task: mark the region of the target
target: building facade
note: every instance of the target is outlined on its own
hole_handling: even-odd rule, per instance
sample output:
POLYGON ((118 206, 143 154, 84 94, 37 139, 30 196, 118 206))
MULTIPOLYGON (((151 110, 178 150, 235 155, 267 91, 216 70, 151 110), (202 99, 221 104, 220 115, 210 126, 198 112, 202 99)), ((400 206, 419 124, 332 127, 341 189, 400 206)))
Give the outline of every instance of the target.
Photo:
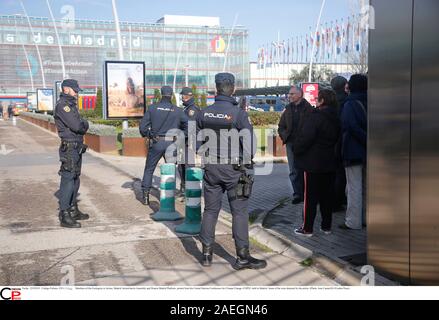
MULTIPOLYGON (((104 61, 116 61, 120 59, 116 24, 112 21, 97 21, 83 20, 69 21, 59 20, 54 22, 49 18, 15 16, 0 16, 0 94, 25 94, 38 88, 53 88, 56 81, 63 80, 63 68, 67 78, 77 78, 83 87, 102 87, 104 61)), ((146 66, 146 82, 147 94, 152 94, 155 89, 165 85, 175 85, 176 89, 194 84, 202 91, 214 89, 214 75, 225 70, 236 75, 238 88, 248 87, 250 75, 249 64, 248 31, 244 27, 226 28, 220 26, 219 18, 174 16, 166 16, 154 24, 121 22, 120 26, 124 60, 133 61, 144 61, 146 66)))
MULTIPOLYGON (((301 73, 306 67, 309 67, 309 63, 286 63, 272 64, 271 66, 261 67, 261 65, 256 62, 250 62, 250 72, 251 76, 250 81, 250 88, 259 88, 281 86, 287 86, 292 84, 291 79, 293 72, 301 73)), ((330 63, 324 64, 318 63, 314 65, 316 70, 325 69, 329 69, 334 73, 345 77, 349 79, 351 75, 355 72, 352 64, 336 63, 328 64, 330 63)))

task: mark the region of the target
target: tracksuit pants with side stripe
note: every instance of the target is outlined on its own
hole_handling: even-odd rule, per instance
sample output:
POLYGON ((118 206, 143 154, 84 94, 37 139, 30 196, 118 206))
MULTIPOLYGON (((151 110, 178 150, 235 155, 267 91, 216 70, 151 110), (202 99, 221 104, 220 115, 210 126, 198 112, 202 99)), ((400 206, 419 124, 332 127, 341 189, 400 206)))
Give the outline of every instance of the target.
POLYGON ((332 221, 333 207, 335 192, 335 172, 327 173, 315 173, 305 172, 304 175, 305 186, 304 199, 304 210, 303 217, 304 223, 303 227, 306 232, 312 233, 314 228, 314 224, 317 212, 317 207, 319 203, 322 217, 322 223, 321 228, 324 230, 331 230, 332 226, 332 221))

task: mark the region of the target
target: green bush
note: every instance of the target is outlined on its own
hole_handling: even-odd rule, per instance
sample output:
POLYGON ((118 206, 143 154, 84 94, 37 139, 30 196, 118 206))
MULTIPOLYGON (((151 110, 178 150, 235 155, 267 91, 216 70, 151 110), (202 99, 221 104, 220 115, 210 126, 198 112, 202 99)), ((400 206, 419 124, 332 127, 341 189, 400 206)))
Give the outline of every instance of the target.
POLYGON ((136 138, 141 137, 141 135, 139 129, 140 128, 130 128, 126 130, 123 130, 122 136, 125 138, 136 138))
POLYGON ((277 112, 249 112, 249 115, 253 126, 263 126, 278 125, 282 114, 277 112))
POLYGON ((103 136, 116 136, 117 134, 116 128, 112 126, 104 125, 102 125, 91 123, 89 129, 87 133, 92 135, 103 136))

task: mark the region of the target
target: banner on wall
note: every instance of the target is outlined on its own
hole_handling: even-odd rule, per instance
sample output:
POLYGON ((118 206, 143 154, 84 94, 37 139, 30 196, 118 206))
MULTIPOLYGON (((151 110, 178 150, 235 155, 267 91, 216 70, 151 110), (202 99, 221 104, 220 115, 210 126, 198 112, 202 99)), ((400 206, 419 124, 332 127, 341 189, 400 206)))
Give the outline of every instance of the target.
POLYGON ((144 62, 119 61, 106 61, 104 65, 104 115, 106 119, 131 119, 142 118, 144 114, 146 105, 145 88, 145 66, 144 62))

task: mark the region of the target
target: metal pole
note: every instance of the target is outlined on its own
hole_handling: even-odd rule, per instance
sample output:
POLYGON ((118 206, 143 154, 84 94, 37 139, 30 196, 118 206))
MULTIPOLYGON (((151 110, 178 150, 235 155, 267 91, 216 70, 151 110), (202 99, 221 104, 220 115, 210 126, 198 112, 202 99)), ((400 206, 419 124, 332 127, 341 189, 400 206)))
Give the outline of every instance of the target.
MULTIPOLYGON (((314 53, 316 42, 317 39, 315 39, 313 43, 311 54, 310 62, 309 75, 308 81, 311 82, 312 80, 312 71, 313 65, 314 53)), ((318 19, 316 28, 315 35, 317 34, 321 19, 323 11, 325 6, 326 0, 322 0, 322 3, 319 16, 318 19)))
MULTIPOLYGON (((33 93, 34 91, 34 84, 33 79, 32 70, 28 56, 28 54, 23 42, 19 41, 18 31, 17 26, 17 21, 15 20, 16 37, 17 41, 18 41, 21 43, 23 51, 24 51, 27 64, 28 70, 29 70, 29 74, 32 90, 33 93)), ((17 17, 22 15, 15 15, 17 17)))
POLYGON ((233 33, 236 27, 237 22, 239 15, 240 14, 236 14, 233 26, 229 35, 226 52, 225 54, 225 58, 224 62, 223 71, 224 73, 226 71, 227 61, 229 51, 233 33))
POLYGON ((57 38, 58 45, 61 62, 63 77, 63 79, 66 79, 66 74, 64 61, 63 52, 56 24, 51 7, 49 3, 49 0, 46 0, 47 5, 49 10, 50 15, 54 26, 55 34, 57 38))
POLYGON ((123 50, 122 43, 119 19, 116 4, 116 0, 112 0, 112 4, 113 14, 114 15, 116 31, 118 43, 119 59, 122 60, 124 60, 123 50))
MULTIPOLYGON (((35 48, 36 46, 37 53, 39 60, 41 71, 43 86, 46 87, 45 77, 44 73, 44 69, 41 56, 39 49, 39 47, 35 42, 35 48)), ((30 21, 29 17, 22 1, 20 1, 21 6, 25 15, 27 19, 30 31, 31 31, 32 37, 33 39, 34 35, 33 28, 30 21)))
POLYGON ((180 45, 179 52, 178 54, 176 63, 174 71, 173 89, 174 92, 176 92, 176 79, 178 67, 183 46, 186 40, 187 35, 187 31, 180 45))

